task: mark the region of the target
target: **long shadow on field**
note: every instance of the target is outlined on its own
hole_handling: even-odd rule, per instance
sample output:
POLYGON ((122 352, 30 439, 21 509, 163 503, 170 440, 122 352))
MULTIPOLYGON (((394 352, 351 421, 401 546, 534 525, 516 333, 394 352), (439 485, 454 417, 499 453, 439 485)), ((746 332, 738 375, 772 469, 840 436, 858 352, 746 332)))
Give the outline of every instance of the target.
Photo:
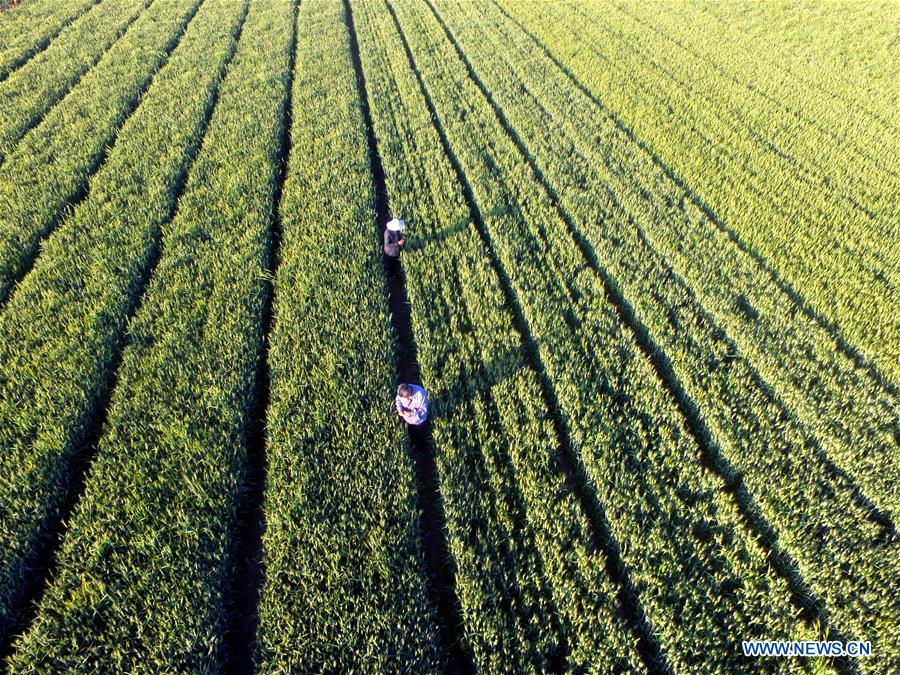
MULTIPOLYGON (((126 335, 105 371, 105 380, 96 393, 93 404, 84 418, 85 433, 69 463, 62 504, 52 516, 45 517, 42 529, 43 534, 24 563, 29 575, 23 581, 20 601, 15 612, 17 616, 12 626, 0 636, 0 672, 4 660, 12 653, 16 637, 25 632, 35 620, 43 594, 56 575, 59 549, 66 534, 68 522, 84 490, 92 461, 97 452, 101 436, 109 415, 112 397, 115 390, 120 366, 128 340, 126 335)), ((122 325, 128 326, 142 304, 145 292, 153 276, 161 255, 161 242, 159 233, 142 274, 133 286, 132 304, 122 325)), ((174 218, 191 168, 202 146, 202 139, 191 152, 189 160, 172 188, 176 196, 175 207, 166 222, 174 218)), ((205 112, 199 135, 203 140, 219 96, 220 79, 205 112)), ((222 69, 223 74, 234 55, 246 17, 246 5, 244 13, 235 31, 230 50, 223 62, 222 69)), ((198 2, 172 47, 174 49, 202 2, 198 2)))
MULTIPOLYGON (((631 140, 649 157, 665 176, 681 189, 695 206, 701 210, 711 223, 731 240, 738 249, 750 257, 762 271, 770 277, 775 285, 790 298, 804 316, 818 325, 831 337, 838 349, 879 386, 896 397, 900 396, 900 392, 880 371, 877 366, 843 336, 839 328, 815 310, 790 283, 782 278, 763 256, 745 243, 716 213, 712 207, 708 204, 685 183, 672 168, 645 143, 610 109, 563 63, 525 26, 495 0, 495 4, 503 15, 520 29, 556 66, 586 96, 631 140)), ((482 88, 481 84, 473 75, 473 80, 482 88)), ((444 28, 443 21, 432 8, 444 28)))
MULTIPOLYGON (((717 473, 725 484, 724 490, 733 497, 742 518, 749 528, 758 535, 767 548, 769 561, 778 574, 787 581, 792 602, 803 619, 811 624, 817 622, 824 626, 829 639, 846 641, 845 637, 827 624, 827 615, 820 600, 816 598, 803 578, 795 561, 778 546, 777 534, 765 518, 742 482, 741 473, 729 463, 713 440, 696 404, 685 391, 667 356, 652 339, 646 327, 641 323, 615 281, 601 264, 592 246, 578 231, 570 214, 562 207, 555 192, 538 167, 529 151, 479 78, 453 35, 433 6, 425 0, 464 64, 470 77, 491 105, 500 123, 552 201, 559 216, 566 225, 592 271, 601 278, 607 299, 616 309, 617 313, 633 335, 637 344, 654 369, 658 378, 673 397, 690 433, 701 451, 703 463, 717 473)), ((852 669, 852 665, 842 658, 836 662, 843 670, 852 669)), ((467 195, 467 200, 474 204, 474 200, 467 195)))
POLYGON ((518 349, 510 349, 506 353, 486 364, 481 364, 477 371, 465 373, 455 380, 450 386, 445 389, 430 395, 432 417, 451 417, 458 407, 473 400, 496 385, 510 378, 514 377, 523 366, 523 353, 518 349), (473 382, 477 383, 473 391, 473 382))
POLYGON ((557 439, 556 457, 567 486, 576 497, 585 515, 591 536, 593 553, 602 553, 608 575, 618 589, 617 598, 623 618, 635 639, 641 660, 650 672, 672 672, 639 604, 638 595, 623 560, 601 503, 575 452, 568 426, 562 415, 554 385, 547 375, 535 339, 531 333, 513 287, 494 248, 467 177, 449 143, 440 120, 393 7, 385 0, 404 48, 410 67, 414 73, 445 153, 461 186, 474 223, 485 245, 486 252, 500 280, 507 303, 513 312, 515 328, 521 337, 528 364, 539 376, 546 405, 551 412, 557 439))
MULTIPOLYGON (((465 639, 461 606, 456 591, 455 564, 446 537, 446 518, 439 490, 440 481, 434 457, 431 426, 430 422, 419 426, 408 426, 420 510, 419 529, 430 594, 437 610, 441 642, 447 659, 447 673, 473 673, 475 669, 470 648, 465 639)), ((385 256, 384 265, 392 325, 396 338, 397 376, 403 382, 421 382, 404 274, 398 259, 385 256)), ((377 145, 352 11, 349 0, 343 0, 352 58, 361 108, 364 118, 375 197, 378 226, 376 232, 380 246, 385 226, 390 218, 384 171, 377 145)))
MULTIPOLYGON (((488 363, 479 363, 477 368, 461 373, 450 386, 433 395, 430 406, 432 419, 451 419, 458 415, 471 415, 476 408, 486 428, 500 431, 491 447, 469 447, 464 449, 463 461, 473 464, 473 472, 465 479, 472 489, 485 489, 491 492, 497 503, 501 503, 512 525, 509 534, 511 541, 502 537, 495 546, 498 557, 510 572, 531 565, 541 580, 546 579, 543 559, 534 542, 534 535, 526 516, 528 509, 516 477, 517 471, 511 455, 501 416, 491 389, 506 380, 517 376, 527 365, 527 356, 521 347, 511 349, 488 363), (490 475, 496 477, 481 486, 490 475), (489 486, 494 479, 499 486, 489 486)), ((559 613, 552 595, 544 584, 537 588, 533 580, 512 573, 508 580, 498 580, 503 586, 503 605, 500 610, 519 622, 533 648, 527 656, 528 662, 548 673, 564 672, 570 651, 568 639, 558 619, 559 613), (548 644, 539 644, 536 623, 548 629, 553 638, 548 644), (522 584, 530 588, 526 597, 519 591, 522 584)), ((451 423, 465 426, 466 418, 459 417, 451 423)))
POLYGON ((469 226, 469 222, 467 218, 463 218, 455 223, 441 230, 433 232, 429 231, 408 242, 404 247, 406 251, 411 251, 420 250, 433 245, 443 243, 468 230, 469 226))

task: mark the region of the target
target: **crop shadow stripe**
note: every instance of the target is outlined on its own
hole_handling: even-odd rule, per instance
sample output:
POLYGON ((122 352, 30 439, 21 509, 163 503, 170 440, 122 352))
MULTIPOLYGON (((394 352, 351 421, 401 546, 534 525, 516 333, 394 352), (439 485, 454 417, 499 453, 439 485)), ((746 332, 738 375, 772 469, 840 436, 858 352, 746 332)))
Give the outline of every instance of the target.
MULTIPOLYGON (((446 538, 447 522, 439 487, 439 476, 433 453, 433 441, 429 422, 423 427, 408 427, 420 512, 419 524, 420 548, 423 555, 429 592, 437 612, 440 638, 447 661, 446 673, 475 673, 473 655, 465 637, 461 605, 456 590, 456 563, 446 538)), ((380 236, 390 214, 384 170, 375 134, 352 8, 348 0, 343 0, 345 21, 367 141, 378 225, 376 235, 380 236)), ((397 363, 398 376, 405 379, 417 378, 420 371, 413 334, 404 274, 401 266, 393 268, 384 259, 385 287, 391 311, 391 322, 398 348, 397 363)))
POLYGON ((773 269, 761 254, 750 247, 730 228, 720 219, 710 205, 701 199, 674 170, 670 167, 583 83, 526 27, 495 0, 493 0, 500 12, 523 32, 588 99, 592 101, 629 138, 636 143, 667 177, 674 182, 717 229, 729 238, 739 251, 749 256, 757 265, 796 306, 806 318, 819 326, 832 340, 843 355, 851 361, 856 368, 866 373, 872 381, 896 398, 900 397, 900 392, 880 371, 876 364, 859 349, 845 338, 839 328, 811 307, 799 292, 773 269))
MULTIPOLYGON (((697 444, 705 464, 715 471, 723 482, 723 489, 734 499, 741 517, 767 550, 767 556, 776 571, 788 584, 791 600, 805 621, 812 625, 816 620, 823 624, 830 639, 842 639, 841 635, 829 625, 820 600, 815 598, 791 557, 777 546, 777 534, 761 514, 752 497, 743 484, 740 476, 723 458, 699 412, 699 408, 684 390, 666 354, 653 341, 644 325, 637 318, 631 306, 621 293, 615 281, 599 263, 595 252, 578 232, 570 216, 560 205, 555 193, 546 181, 492 97, 478 78, 471 65, 440 16, 432 6, 432 10, 469 72, 470 77, 493 107, 500 122, 554 203, 557 213, 566 225, 588 265, 601 279, 607 300, 615 309, 621 320, 633 335, 636 343, 655 371, 656 375, 676 404, 689 432, 697 444)), ((848 667, 846 660, 838 665, 848 667)))
MULTIPOLYGON (((92 411, 87 416, 87 431, 83 439, 74 443, 78 448, 73 454, 63 503, 59 510, 59 516, 49 524, 48 532, 43 535, 29 564, 32 574, 22 590, 21 599, 15 611, 18 617, 7 634, 0 636, 0 666, 13 652, 15 639, 29 630, 37 618, 40 604, 44 594, 56 576, 59 563, 59 552, 68 531, 68 525, 86 487, 86 481, 108 419, 123 357, 129 343, 126 328, 125 339, 117 340, 118 346, 107 369, 107 380, 99 390, 92 411)), ((200 131, 201 140, 175 185, 175 209, 160 225, 144 271, 135 288, 133 296, 136 300, 127 312, 123 326, 127 327, 144 304, 146 293, 161 257, 161 233, 165 224, 174 220, 178 211, 178 203, 184 192, 187 177, 196 158, 200 153, 210 118, 218 100, 219 87, 224 77, 224 71, 234 54, 246 16, 247 0, 245 0, 244 14, 234 35, 232 48, 222 65, 222 75, 206 111, 200 131)))
POLYGON ((444 151, 454 170, 492 266, 501 283, 507 305, 513 314, 515 328, 519 334, 529 367, 538 375, 545 404, 551 415, 557 440, 557 457, 560 469, 584 514, 594 543, 603 554, 607 574, 618 588, 617 599, 629 630, 636 637, 638 654, 650 672, 672 672, 650 627, 644 611, 640 606, 636 589, 631 580, 601 503, 577 459, 568 426, 563 417, 555 389, 547 374, 535 340, 531 332, 514 289, 497 254, 467 177, 451 147, 393 7, 384 0, 392 16, 411 67, 416 77, 444 151))

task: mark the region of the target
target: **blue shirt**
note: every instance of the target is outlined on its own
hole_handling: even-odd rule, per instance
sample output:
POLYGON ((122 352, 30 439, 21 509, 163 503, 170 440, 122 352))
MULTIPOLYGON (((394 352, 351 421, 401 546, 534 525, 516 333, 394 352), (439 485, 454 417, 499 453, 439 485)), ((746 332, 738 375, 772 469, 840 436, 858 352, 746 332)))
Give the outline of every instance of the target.
POLYGON ((424 423, 427 418, 428 403, 426 390, 418 385, 411 384, 410 387, 413 391, 412 396, 408 399, 403 399, 398 395, 396 398, 396 406, 399 413, 408 424, 417 425, 424 423))

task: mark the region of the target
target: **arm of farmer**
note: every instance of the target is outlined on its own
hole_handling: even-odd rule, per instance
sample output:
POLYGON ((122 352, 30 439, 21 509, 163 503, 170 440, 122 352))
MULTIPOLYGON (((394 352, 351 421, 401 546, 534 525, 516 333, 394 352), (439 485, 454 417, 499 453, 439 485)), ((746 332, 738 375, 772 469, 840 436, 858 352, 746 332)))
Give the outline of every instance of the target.
POLYGON ((425 420, 427 417, 428 404, 427 395, 424 389, 419 389, 413 395, 410 407, 414 415, 420 422, 425 420))
POLYGON ((408 407, 400 396, 397 396, 395 400, 396 407, 398 415, 405 418, 409 415, 414 413, 414 409, 412 407, 408 407))

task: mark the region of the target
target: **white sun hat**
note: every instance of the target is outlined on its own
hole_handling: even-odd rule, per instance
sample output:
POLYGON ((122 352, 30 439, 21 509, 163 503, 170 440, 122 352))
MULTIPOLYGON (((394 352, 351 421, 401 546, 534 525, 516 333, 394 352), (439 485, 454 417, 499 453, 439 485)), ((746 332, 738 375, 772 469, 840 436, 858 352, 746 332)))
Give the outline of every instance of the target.
POLYGON ((406 228, 405 221, 404 221, 395 217, 388 222, 386 226, 388 230, 395 231, 401 231, 406 228))

